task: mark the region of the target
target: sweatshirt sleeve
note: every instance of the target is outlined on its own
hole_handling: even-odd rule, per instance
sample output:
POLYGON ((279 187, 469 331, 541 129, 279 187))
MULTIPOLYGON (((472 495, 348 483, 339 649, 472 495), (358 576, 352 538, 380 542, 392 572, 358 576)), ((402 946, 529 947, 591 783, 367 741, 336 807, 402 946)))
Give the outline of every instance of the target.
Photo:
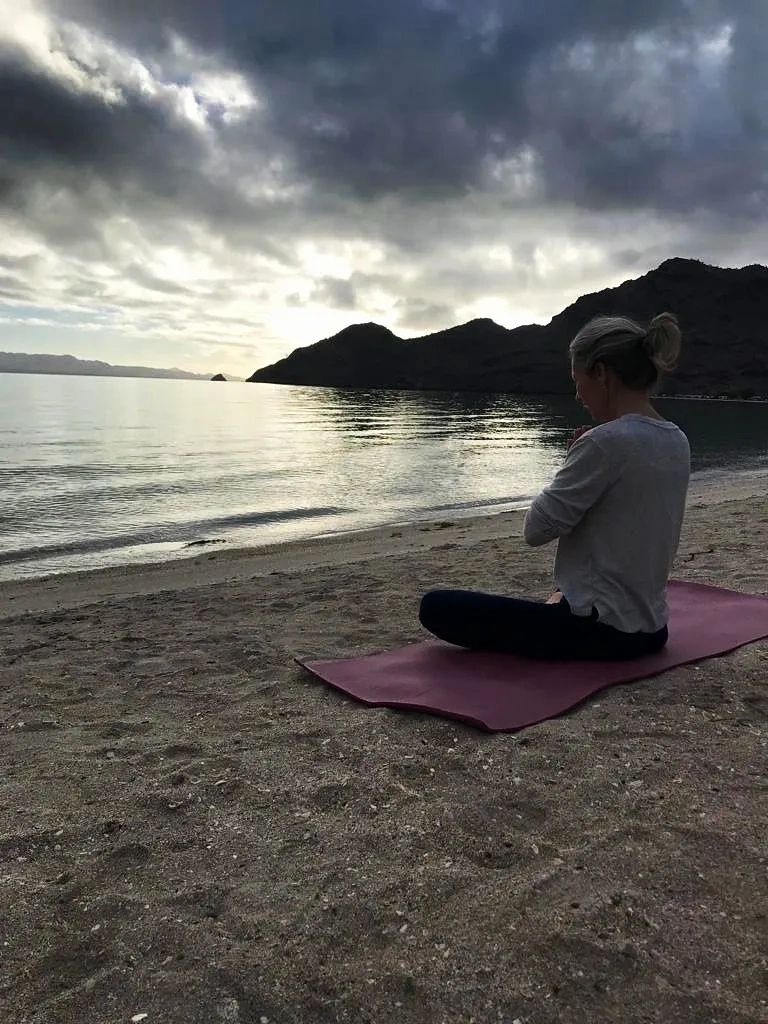
POLYGON ((534 500, 526 515, 524 523, 524 538, 530 546, 540 546, 571 532, 591 507, 595 505, 616 479, 611 461, 601 447, 587 434, 575 442, 569 450, 564 463, 552 482, 534 500))

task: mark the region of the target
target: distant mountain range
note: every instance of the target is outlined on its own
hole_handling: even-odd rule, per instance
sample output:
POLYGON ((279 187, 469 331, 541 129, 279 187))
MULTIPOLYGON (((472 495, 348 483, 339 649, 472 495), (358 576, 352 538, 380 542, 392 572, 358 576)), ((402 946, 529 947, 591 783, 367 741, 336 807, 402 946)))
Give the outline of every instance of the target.
POLYGON ((211 375, 193 373, 176 368, 160 369, 141 366, 119 366, 96 360, 84 360, 68 355, 34 354, 0 352, 0 372, 11 373, 53 374, 151 378, 209 380, 211 375))
POLYGON ((683 352, 679 368, 662 385, 663 394, 736 397, 768 396, 768 268, 757 264, 738 269, 717 268, 692 259, 673 258, 643 276, 612 288, 583 296, 547 323, 507 329, 488 319, 480 319, 416 339, 403 340, 385 327, 372 323, 352 325, 332 337, 293 351, 288 357, 256 371, 248 381, 348 388, 497 391, 533 394, 573 392, 567 353, 569 342, 581 326, 596 315, 622 314, 644 321, 665 310, 677 314, 683 334, 683 352))

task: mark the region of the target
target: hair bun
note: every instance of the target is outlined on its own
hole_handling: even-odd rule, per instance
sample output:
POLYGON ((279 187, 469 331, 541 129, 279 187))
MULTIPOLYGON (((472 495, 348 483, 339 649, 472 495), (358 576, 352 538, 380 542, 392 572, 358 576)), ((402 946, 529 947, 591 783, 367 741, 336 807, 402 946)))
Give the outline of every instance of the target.
POLYGON ((666 373, 672 370, 677 365, 681 348, 681 334, 676 316, 669 312, 662 312, 650 321, 643 340, 643 345, 651 361, 660 373, 666 373))

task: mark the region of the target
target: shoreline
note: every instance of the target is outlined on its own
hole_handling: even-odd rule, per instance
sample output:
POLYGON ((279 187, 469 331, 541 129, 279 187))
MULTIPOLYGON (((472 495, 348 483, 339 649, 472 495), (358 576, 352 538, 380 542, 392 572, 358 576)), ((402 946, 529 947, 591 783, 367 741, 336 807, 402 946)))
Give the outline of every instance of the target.
MULTIPOLYGON (((448 512, 437 518, 390 523, 382 526, 317 534, 307 538, 257 546, 224 548, 202 545, 192 553, 170 559, 7 580, 0 586, 0 619, 75 607, 117 599, 202 587, 269 576, 276 573, 411 553, 421 553, 450 544, 465 547, 481 541, 520 537, 526 506, 494 513, 448 512)), ((733 501, 742 501, 765 494, 768 471, 715 471, 692 479, 688 495, 688 510, 733 501)))
MULTIPOLYGON (((314 389, 374 391, 401 391, 504 395, 511 395, 522 398, 536 397, 540 395, 560 397, 570 395, 571 391, 529 392, 468 389, 422 388, 404 388, 361 385, 303 384, 280 381, 253 381, 247 378, 224 374, 226 383, 260 384, 272 387, 292 387, 314 389)), ((99 379, 111 379, 177 381, 193 383, 211 383, 214 374, 200 374, 190 370, 188 376, 176 376, 163 373, 151 374, 91 373, 92 372, 41 369, 35 370, 0 367, 0 375, 84 377, 99 379)), ((768 402, 768 395, 758 395, 745 398, 723 395, 667 394, 662 393, 655 396, 658 400, 673 400, 735 402, 768 402)))

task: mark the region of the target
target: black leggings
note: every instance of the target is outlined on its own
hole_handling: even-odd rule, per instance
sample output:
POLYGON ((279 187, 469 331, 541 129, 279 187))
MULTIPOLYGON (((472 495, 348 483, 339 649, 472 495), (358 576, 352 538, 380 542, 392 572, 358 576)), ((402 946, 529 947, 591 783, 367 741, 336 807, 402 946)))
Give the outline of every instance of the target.
POLYGON ((464 590, 433 590, 422 598, 419 617, 423 626, 440 639, 465 648, 508 652, 541 659, 624 660, 659 651, 667 643, 668 633, 666 626, 654 633, 642 632, 628 633, 599 622, 594 608, 591 616, 574 616, 565 598, 556 604, 499 596, 464 590))

